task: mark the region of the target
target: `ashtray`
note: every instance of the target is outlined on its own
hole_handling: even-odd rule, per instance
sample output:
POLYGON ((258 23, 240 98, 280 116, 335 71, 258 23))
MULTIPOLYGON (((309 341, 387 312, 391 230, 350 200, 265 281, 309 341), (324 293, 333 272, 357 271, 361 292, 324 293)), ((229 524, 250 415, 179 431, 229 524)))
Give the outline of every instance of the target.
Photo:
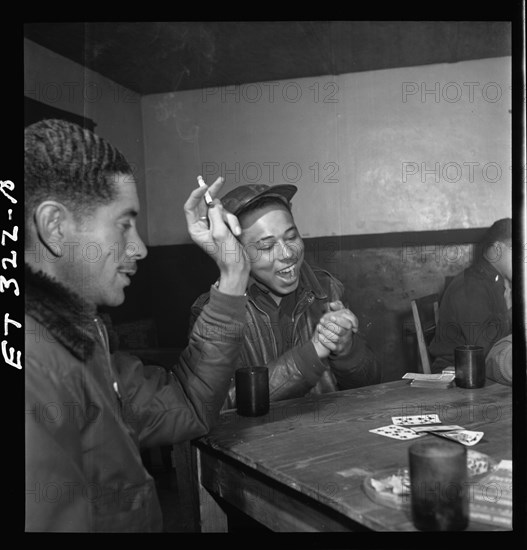
MULTIPOLYGON (((378 471, 365 477, 363 481, 363 489, 370 499, 380 504, 397 509, 404 509, 409 507, 411 503, 411 485, 408 467, 401 468, 389 468, 378 471)), ((481 477, 493 471, 497 466, 496 461, 487 455, 473 450, 467 450, 467 469, 468 477, 474 481, 481 477)))

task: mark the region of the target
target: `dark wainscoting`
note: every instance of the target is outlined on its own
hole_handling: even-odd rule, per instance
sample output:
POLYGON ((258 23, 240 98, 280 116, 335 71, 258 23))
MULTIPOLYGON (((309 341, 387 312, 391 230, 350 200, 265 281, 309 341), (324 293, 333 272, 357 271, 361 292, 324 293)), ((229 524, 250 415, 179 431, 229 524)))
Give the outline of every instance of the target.
MULTIPOLYGON (((450 279, 473 262, 477 244, 486 229, 456 230, 416 232, 313 238, 305 238, 305 257, 308 262, 330 271, 344 283, 346 290, 345 299, 349 307, 360 319, 360 330, 368 341, 382 366, 384 382, 400 378, 405 372, 418 370, 418 359, 410 303, 412 298, 436 292, 440 294, 450 279)), ((194 244, 150 247, 148 257, 141 262, 132 284, 126 291, 127 297, 123 305, 110 311, 113 325, 148 319, 153 320, 158 336, 152 346, 169 349, 180 349, 186 346, 190 306, 201 293, 206 292, 217 277, 218 271, 213 261, 194 244)))

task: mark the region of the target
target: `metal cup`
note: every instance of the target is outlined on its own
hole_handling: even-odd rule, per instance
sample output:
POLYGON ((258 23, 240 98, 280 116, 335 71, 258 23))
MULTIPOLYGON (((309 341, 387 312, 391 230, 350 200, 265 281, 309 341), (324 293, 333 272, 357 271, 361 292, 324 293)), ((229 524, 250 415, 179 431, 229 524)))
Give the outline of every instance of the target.
POLYGON ((480 388, 485 385, 486 377, 484 351, 484 347, 469 345, 455 347, 455 382, 458 387, 471 389, 480 388))
POLYGON ((411 505, 412 517, 415 527, 422 531, 443 531, 464 530, 469 524, 469 504, 467 484, 467 455, 466 448, 458 443, 438 440, 413 443, 409 450, 409 463, 411 490, 411 505))
POLYGON ((236 396, 237 413, 244 416, 258 416, 265 415, 269 410, 269 390, 268 371, 267 367, 244 367, 236 370, 235 374, 236 396))

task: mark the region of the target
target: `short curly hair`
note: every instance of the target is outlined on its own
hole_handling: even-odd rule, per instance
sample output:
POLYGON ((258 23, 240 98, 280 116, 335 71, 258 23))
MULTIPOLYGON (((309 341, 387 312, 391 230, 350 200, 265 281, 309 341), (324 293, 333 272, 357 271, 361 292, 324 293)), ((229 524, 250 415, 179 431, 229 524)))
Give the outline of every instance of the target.
POLYGON ((504 218, 494 222, 485 233, 481 241, 481 243, 486 250, 498 241, 508 243, 512 240, 512 218, 504 218))
POLYGON ((98 206, 110 203, 117 195, 114 179, 115 174, 132 174, 131 166, 120 151, 95 133, 76 124, 61 119, 44 119, 25 128, 25 179, 24 183, 26 228, 38 204, 45 200, 55 200, 62 203, 69 208, 77 219, 81 219, 90 214, 98 206))

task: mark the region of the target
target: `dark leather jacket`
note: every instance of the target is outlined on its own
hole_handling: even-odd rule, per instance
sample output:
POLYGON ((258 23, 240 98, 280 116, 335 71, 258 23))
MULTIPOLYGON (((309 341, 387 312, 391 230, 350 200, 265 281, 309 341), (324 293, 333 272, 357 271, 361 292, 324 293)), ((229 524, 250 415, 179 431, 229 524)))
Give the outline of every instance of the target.
MULTIPOLYGON (((255 302, 248 292, 246 311, 246 322, 243 334, 243 346, 237 366, 268 366, 269 372, 270 401, 276 401, 294 398, 310 394, 319 394, 373 384, 380 382, 380 371, 374 355, 364 339, 358 334, 354 334, 352 347, 348 355, 320 360, 313 349, 311 364, 299 364, 295 347, 304 345, 310 341, 317 323, 326 311, 326 303, 342 299, 344 288, 341 282, 328 272, 318 268, 312 268, 305 261, 301 267, 300 284, 301 292, 293 313, 292 347, 278 357, 276 343, 268 315, 255 302)), ((196 300, 192 307, 190 328, 209 299, 209 293, 205 293, 196 300)), ((235 386, 232 378, 228 396, 223 409, 235 407, 235 386)))

